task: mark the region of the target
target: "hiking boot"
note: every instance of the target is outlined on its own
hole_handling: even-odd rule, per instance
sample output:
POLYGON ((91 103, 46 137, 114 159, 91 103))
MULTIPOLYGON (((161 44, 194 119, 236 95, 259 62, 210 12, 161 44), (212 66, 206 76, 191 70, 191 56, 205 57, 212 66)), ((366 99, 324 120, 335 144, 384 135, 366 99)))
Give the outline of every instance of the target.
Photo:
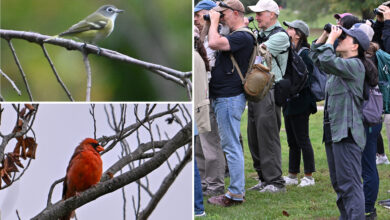
POLYGON ((390 163, 386 155, 387 154, 381 155, 378 154, 376 159, 376 163, 377 165, 384 164, 390 164, 390 163))
POLYGON ((222 195, 212 197, 207 200, 208 203, 225 207, 227 207, 235 205, 239 205, 243 203, 243 201, 239 201, 231 199, 227 197, 224 194, 222 195))
POLYGON ((284 187, 278 187, 271 184, 266 186, 261 190, 259 192, 263 193, 266 192, 274 193, 281 192, 286 192, 286 188, 284 187))
POLYGON ((298 178, 292 178, 288 176, 283 176, 284 181, 285 179, 285 184, 288 185, 297 185, 298 183, 298 178))
POLYGON ((259 184, 254 185, 254 186, 249 188, 248 190, 258 191, 262 190, 265 186, 265 183, 260 181, 260 179, 258 183, 259 184))
POLYGON ((218 190, 213 190, 207 189, 207 190, 203 192, 203 196, 215 196, 219 195, 224 194, 224 189, 218 190))
POLYGON ((298 187, 304 187, 308 186, 315 185, 315 181, 314 178, 310 177, 312 178, 309 178, 305 176, 305 177, 302 178, 300 184, 299 183, 298 187))
POLYGON ((374 211, 369 213, 365 213, 365 219, 368 220, 376 220, 377 219, 377 215, 376 210, 375 208, 374 211))

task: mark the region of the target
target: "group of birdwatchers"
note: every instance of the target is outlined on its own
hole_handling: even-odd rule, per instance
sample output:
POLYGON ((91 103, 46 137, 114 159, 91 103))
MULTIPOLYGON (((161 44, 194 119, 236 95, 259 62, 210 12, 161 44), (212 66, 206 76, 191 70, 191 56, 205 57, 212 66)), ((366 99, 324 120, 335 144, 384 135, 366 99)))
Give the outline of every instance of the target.
MULTIPOLYGON (((248 6, 249 11, 256 13, 255 19, 258 25, 256 37, 242 29, 248 26, 248 19, 244 16, 246 9, 239 0, 227 0, 219 2, 204 0, 194 6, 194 54, 195 98, 194 106, 195 122, 195 216, 204 216, 203 196, 207 196, 210 204, 226 207, 245 203, 245 190, 254 190, 260 193, 277 193, 286 191, 286 185, 297 185, 301 187, 309 187, 315 185, 315 180, 312 175, 315 171, 315 158, 309 136, 309 115, 317 112, 317 106, 309 85, 314 69, 319 69, 327 74, 325 93, 323 140, 325 146, 331 183, 337 195, 337 204, 340 214, 340 219, 376 219, 375 203, 378 195, 379 179, 376 163, 390 163, 384 153, 383 140, 380 134, 382 122, 375 124, 367 124, 363 122, 362 106, 366 95, 365 88, 378 88, 378 61, 376 55, 378 49, 390 53, 390 1, 385 2, 376 8, 376 19, 364 21, 349 13, 335 14, 337 25, 332 25, 310 44, 307 39, 310 33, 308 25, 302 20, 283 21, 284 29, 278 19, 281 10, 274 0, 259 0, 256 5, 248 6), (234 59, 243 75, 247 72, 253 49, 256 45, 265 49, 272 55, 272 72, 275 77, 275 83, 283 79, 288 61, 290 43, 306 65, 309 75, 306 86, 294 97, 280 107, 274 102, 278 95, 273 85, 262 100, 258 102, 247 100, 242 83, 234 59), (258 184, 245 188, 244 157, 240 129, 241 117, 247 105, 247 127, 248 146, 253 160, 253 166, 258 176, 258 184), (280 131, 282 110, 289 149, 288 175, 282 177, 280 131), (226 163, 230 182, 225 192, 224 180, 226 163), (303 158, 304 169, 304 177, 299 180, 301 153, 303 158)), ((384 112, 387 138, 390 140, 390 112, 384 112)))

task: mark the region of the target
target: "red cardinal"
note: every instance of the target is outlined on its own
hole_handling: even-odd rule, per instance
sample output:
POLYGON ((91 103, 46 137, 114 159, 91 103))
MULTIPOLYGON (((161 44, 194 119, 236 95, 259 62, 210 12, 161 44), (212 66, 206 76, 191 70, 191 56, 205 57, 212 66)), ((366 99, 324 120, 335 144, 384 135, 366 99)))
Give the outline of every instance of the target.
MULTIPOLYGON (((101 146, 100 146, 97 140, 91 138, 87 138, 82 141, 80 145, 76 148, 67 168, 67 171, 63 186, 63 192, 62 196, 64 200, 73 196, 80 192, 85 190, 98 183, 102 175, 102 161, 99 153, 105 149, 101 146)), ((68 220, 72 217, 74 217, 74 210, 72 212, 61 218, 61 220, 68 220)))

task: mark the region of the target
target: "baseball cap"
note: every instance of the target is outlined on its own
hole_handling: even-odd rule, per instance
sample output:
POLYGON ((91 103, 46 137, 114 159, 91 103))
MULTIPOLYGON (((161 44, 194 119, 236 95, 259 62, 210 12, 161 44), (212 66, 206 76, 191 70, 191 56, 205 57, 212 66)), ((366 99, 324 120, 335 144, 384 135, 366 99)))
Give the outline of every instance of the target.
POLYGON ((194 8, 194 13, 195 13, 202 10, 210 10, 216 6, 216 3, 210 0, 203 0, 199 2, 198 3, 194 8))
POLYGON ((334 14, 334 18, 339 19, 349 15, 354 15, 350 13, 343 13, 341 14, 334 14))
POLYGON ((251 10, 251 11, 256 12, 268 11, 273 12, 278 15, 280 13, 278 4, 275 1, 271 0, 259 0, 256 5, 250 6, 247 7, 251 10))
POLYGON ((307 38, 309 35, 309 28, 308 26, 304 21, 300 20, 295 20, 291 22, 284 21, 283 24, 286 26, 298 29, 304 33, 307 38))
POLYGON ((348 35, 354 38, 358 41, 358 44, 364 49, 362 50, 367 50, 369 47, 370 41, 366 33, 362 30, 358 28, 350 29, 349 30, 343 27, 341 27, 344 32, 348 35))
POLYGON ((226 10, 229 9, 237 11, 244 13, 245 13, 245 9, 242 3, 238 0, 226 0, 224 1, 219 3, 217 7, 213 9, 216 11, 221 12, 226 10))
POLYGON ((362 30, 368 37, 369 41, 372 41, 373 35, 374 37, 374 32, 372 28, 368 25, 363 23, 357 23, 350 29, 354 29, 357 28, 362 30))

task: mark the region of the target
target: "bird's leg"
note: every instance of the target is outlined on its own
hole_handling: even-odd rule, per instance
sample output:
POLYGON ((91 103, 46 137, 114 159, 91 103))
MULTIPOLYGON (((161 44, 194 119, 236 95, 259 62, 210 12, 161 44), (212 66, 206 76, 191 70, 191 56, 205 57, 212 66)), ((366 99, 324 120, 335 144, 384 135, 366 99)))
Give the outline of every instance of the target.
POLYGON ((100 55, 101 49, 99 46, 95 45, 98 49, 97 55, 100 55))
POLYGON ((85 51, 87 44, 87 43, 85 41, 82 47, 85 51))

